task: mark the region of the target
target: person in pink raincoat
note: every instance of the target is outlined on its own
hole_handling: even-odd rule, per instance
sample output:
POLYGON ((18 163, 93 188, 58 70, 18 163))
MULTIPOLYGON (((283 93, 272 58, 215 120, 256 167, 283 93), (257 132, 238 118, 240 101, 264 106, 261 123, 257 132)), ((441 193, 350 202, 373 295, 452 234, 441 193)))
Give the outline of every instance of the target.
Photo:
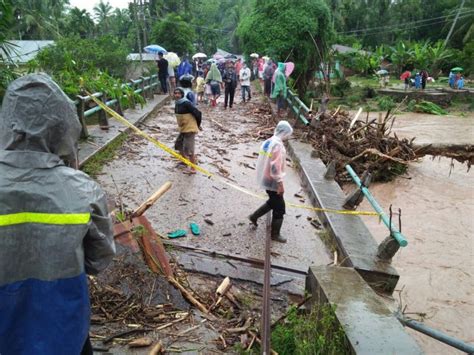
POLYGON ((283 142, 289 138, 293 132, 291 125, 285 120, 279 122, 274 131, 274 135, 263 143, 260 149, 257 164, 257 179, 260 186, 265 189, 269 197, 267 201, 252 214, 248 217, 253 225, 257 227, 257 219, 272 210, 271 234, 271 238, 276 241, 285 243, 287 239, 280 234, 281 229, 285 212, 284 189, 284 185, 283 181, 285 176, 286 150, 283 142))

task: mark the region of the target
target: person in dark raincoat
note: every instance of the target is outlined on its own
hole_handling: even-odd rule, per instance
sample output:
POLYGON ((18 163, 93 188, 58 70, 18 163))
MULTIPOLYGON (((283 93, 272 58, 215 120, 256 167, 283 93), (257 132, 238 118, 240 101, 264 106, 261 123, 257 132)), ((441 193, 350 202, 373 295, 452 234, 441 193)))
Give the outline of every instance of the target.
POLYGON ((81 129, 75 105, 46 74, 31 74, 15 80, 9 86, 4 97, 0 115, 0 355, 14 354, 57 355, 64 354, 93 354, 88 334, 90 321, 90 305, 87 274, 96 275, 108 265, 115 253, 111 220, 108 212, 105 194, 95 181, 79 170, 66 166, 65 161, 77 162, 77 144, 81 129))

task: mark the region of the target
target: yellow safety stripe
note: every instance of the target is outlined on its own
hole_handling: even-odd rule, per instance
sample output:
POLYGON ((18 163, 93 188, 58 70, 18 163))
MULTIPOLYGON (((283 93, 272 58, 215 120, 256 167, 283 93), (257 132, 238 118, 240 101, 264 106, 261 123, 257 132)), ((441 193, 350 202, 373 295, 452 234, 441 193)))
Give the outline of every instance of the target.
POLYGON ((0 226, 6 226, 29 223, 47 224, 60 225, 72 225, 87 224, 90 220, 90 213, 67 213, 63 214, 57 213, 47 213, 25 212, 21 212, 12 214, 0 215, 0 226))
MULTIPOLYGON (((207 176, 209 178, 222 183, 236 190, 248 195, 261 199, 267 199, 266 195, 259 195, 243 187, 233 184, 221 177, 215 175, 203 168, 193 163, 164 144, 142 131, 111 108, 106 105, 86 90, 86 94, 89 95, 92 100, 106 112, 110 114, 115 119, 131 129, 138 134, 158 147, 184 163, 207 176)), ((379 216, 378 212, 364 211, 340 210, 319 208, 306 205, 300 205, 291 203, 287 203, 288 206, 297 208, 301 208, 318 212, 324 212, 348 215, 360 215, 379 216)))

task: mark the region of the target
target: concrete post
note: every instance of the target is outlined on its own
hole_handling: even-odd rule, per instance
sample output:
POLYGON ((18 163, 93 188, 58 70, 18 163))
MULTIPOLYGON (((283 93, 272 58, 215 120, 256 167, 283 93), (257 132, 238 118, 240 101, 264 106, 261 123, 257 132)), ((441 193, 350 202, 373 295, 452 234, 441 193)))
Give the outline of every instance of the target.
MULTIPOLYGON (((356 188, 353 192, 349 194, 344 203, 343 208, 353 210, 355 210, 357 206, 361 203, 364 197, 364 195, 360 188, 356 188)), ((369 187, 371 180, 371 174, 367 171, 365 171, 362 176, 361 179, 362 182, 365 187, 369 187)))

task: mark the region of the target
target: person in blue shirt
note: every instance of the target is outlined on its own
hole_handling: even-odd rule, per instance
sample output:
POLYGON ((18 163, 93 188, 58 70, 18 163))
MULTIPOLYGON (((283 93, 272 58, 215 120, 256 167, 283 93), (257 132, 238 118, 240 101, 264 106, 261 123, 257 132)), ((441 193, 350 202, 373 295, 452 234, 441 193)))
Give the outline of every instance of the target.
POLYGON ((177 77, 180 78, 184 75, 192 75, 192 66, 187 58, 185 58, 179 65, 177 69, 177 77))
POLYGON ((417 89, 421 89, 422 87, 422 77, 420 73, 418 71, 415 76, 415 88, 417 89))

